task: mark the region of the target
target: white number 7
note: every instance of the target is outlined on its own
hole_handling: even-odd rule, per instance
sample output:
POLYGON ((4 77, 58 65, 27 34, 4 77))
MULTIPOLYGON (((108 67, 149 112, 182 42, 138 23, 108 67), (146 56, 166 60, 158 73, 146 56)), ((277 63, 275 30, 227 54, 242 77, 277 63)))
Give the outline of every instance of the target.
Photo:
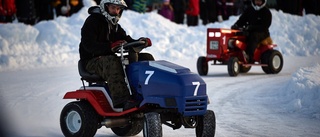
POLYGON ((154 71, 147 71, 144 73, 149 75, 147 77, 144 84, 147 85, 148 85, 148 83, 151 77, 154 73, 154 71))
POLYGON ((196 96, 197 95, 200 84, 200 82, 192 82, 193 85, 196 85, 196 87, 194 91, 194 96, 196 96))

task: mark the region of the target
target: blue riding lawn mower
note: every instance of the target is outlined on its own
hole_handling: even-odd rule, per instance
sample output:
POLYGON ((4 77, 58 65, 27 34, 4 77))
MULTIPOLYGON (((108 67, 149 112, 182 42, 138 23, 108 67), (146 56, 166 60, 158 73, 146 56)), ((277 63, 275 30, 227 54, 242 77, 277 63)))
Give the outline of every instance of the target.
POLYGON ((121 58, 125 75, 125 79, 130 92, 135 99, 141 102, 138 106, 124 111, 123 108, 114 108, 108 89, 107 83, 97 75, 86 72, 82 66, 80 60, 78 65, 83 87, 82 85, 79 90, 67 92, 63 98, 66 99, 75 99, 75 101, 66 104, 62 110, 60 117, 60 124, 63 134, 67 137, 91 137, 95 135, 98 129, 104 126, 111 129, 116 136, 134 136, 138 134, 143 130, 143 137, 163 137, 162 124, 170 127, 175 130, 182 127, 195 129, 195 133, 196 137, 214 137, 215 133, 216 125, 215 115, 213 111, 206 109, 209 103, 209 99, 206 90, 206 84, 198 74, 193 73, 187 68, 163 60, 155 61, 151 55, 147 53, 139 53, 142 49, 146 48, 144 41, 134 41, 120 46, 117 53, 121 58), (129 49, 135 49, 134 51, 139 54, 139 61, 131 63, 127 63, 127 55, 129 49))

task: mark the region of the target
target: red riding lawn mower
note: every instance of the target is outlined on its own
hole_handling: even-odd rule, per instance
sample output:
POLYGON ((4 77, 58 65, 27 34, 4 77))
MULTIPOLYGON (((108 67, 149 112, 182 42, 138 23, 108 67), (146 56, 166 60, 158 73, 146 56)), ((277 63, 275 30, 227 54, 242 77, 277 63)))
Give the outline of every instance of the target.
POLYGON ((249 62, 249 61, 245 52, 246 46, 247 46, 246 41, 246 32, 241 30, 237 30, 216 28, 207 28, 207 56, 200 56, 197 61, 197 68, 199 75, 208 75, 208 62, 213 61, 212 65, 228 65, 228 72, 230 76, 236 76, 240 73, 246 73, 250 70, 252 66, 261 66, 263 71, 267 74, 276 74, 280 72, 283 66, 283 59, 282 55, 279 51, 274 49, 277 45, 272 43, 272 41, 270 37, 262 41, 256 49, 254 53, 254 57, 253 58, 254 62, 249 62))

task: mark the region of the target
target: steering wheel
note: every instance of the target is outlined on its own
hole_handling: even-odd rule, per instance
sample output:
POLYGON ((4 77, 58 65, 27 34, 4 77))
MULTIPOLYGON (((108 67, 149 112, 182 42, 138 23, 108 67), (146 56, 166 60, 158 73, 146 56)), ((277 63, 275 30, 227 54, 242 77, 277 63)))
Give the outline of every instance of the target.
POLYGON ((133 51, 135 51, 137 53, 141 51, 143 49, 147 47, 145 43, 147 42, 144 41, 136 41, 128 43, 127 43, 123 45, 120 46, 115 49, 115 51, 118 51, 118 53, 121 48, 121 46, 122 46, 125 51, 128 51, 129 49, 133 49, 133 51))

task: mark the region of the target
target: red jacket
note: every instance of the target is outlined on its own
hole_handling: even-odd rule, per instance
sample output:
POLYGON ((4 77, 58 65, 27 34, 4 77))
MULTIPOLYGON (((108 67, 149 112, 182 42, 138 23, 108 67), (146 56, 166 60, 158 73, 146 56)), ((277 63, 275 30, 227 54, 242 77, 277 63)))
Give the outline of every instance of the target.
POLYGON ((16 12, 15 0, 0 0, 0 15, 7 16, 11 16, 15 14, 16 12))
POLYGON ((200 12, 199 5, 199 0, 189 0, 189 5, 186 11, 186 13, 187 15, 198 16, 200 12))

